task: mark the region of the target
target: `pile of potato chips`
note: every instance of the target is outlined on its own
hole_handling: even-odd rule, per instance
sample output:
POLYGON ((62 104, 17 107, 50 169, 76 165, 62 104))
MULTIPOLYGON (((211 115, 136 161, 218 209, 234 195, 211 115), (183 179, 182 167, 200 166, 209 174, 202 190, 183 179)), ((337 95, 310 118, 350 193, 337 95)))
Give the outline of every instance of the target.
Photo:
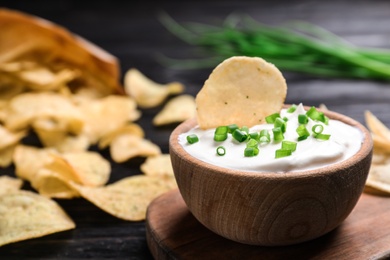
POLYGON ((162 154, 160 147, 146 138, 144 131, 136 122, 141 116, 140 108, 149 108, 161 105, 172 95, 177 95, 168 101, 152 122, 156 126, 180 122, 195 116, 195 101, 193 97, 183 94, 185 86, 176 82, 159 84, 149 79, 136 69, 130 69, 126 72, 124 86, 119 81, 119 64, 115 57, 94 45, 62 28, 45 20, 12 10, 0 9, 0 167, 15 165, 15 177, 0 176, 0 246, 5 244, 75 228, 75 224, 52 198, 67 199, 82 197, 108 213, 125 220, 134 221, 144 220, 147 206, 155 197, 176 187, 168 154, 162 154), (90 150, 92 146, 102 149, 109 149, 112 160, 118 164, 136 157, 146 157, 140 168, 140 174, 127 177, 114 183, 108 183, 112 172, 110 162, 97 151, 90 150), (40 146, 25 145, 23 138, 33 133, 39 138, 40 146), (29 182, 36 192, 21 190, 22 180, 29 182))
POLYGON ((365 191, 372 193, 390 196, 390 129, 383 124, 378 118, 369 111, 365 111, 365 119, 367 126, 371 132, 374 147, 373 156, 372 162, 369 174, 366 182, 365 191))

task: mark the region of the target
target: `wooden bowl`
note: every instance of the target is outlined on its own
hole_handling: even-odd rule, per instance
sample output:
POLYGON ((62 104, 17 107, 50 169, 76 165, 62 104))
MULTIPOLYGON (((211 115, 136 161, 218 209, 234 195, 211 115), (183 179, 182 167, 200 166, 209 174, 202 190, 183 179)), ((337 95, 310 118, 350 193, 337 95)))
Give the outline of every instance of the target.
POLYGON ((313 170, 281 173, 267 172, 254 172, 230 169, 216 166, 197 159, 188 154, 178 142, 178 136, 188 131, 197 124, 195 119, 188 120, 179 125, 172 133, 170 137, 170 153, 175 176, 180 192, 187 206, 196 219, 209 229, 219 235, 237 242, 255 245, 269 246, 290 245, 314 239, 327 233, 339 226, 350 213, 356 204, 363 190, 370 166, 372 154, 372 140, 370 134, 366 128, 358 122, 346 116, 332 112, 324 112, 331 119, 336 119, 360 129, 364 137, 360 150, 350 158, 341 162, 313 170))

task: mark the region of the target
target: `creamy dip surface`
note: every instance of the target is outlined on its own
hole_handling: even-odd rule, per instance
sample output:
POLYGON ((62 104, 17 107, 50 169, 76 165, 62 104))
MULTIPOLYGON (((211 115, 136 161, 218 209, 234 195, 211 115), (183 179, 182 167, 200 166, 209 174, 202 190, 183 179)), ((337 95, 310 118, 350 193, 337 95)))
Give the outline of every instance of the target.
POLYGON ((244 157, 244 151, 246 146, 246 142, 241 143, 235 140, 230 133, 227 140, 220 142, 214 141, 214 135, 215 129, 202 130, 198 126, 179 136, 179 142, 188 153, 202 161, 218 166, 228 168, 250 171, 265 172, 269 171, 276 172, 287 172, 316 169, 324 166, 342 161, 354 155, 360 148, 363 141, 363 133, 357 128, 336 120, 329 120, 328 125, 310 119, 306 126, 310 133, 313 125, 322 124, 324 127, 323 133, 332 135, 329 140, 319 140, 311 136, 302 141, 297 141, 298 135, 296 130, 299 125, 298 118, 299 114, 307 113, 301 103, 293 113, 288 113, 287 109, 283 109, 280 113, 281 118, 288 118, 286 131, 284 134, 284 140, 297 142, 296 150, 290 156, 279 158, 275 158, 275 151, 281 148, 281 142, 277 142, 273 141, 272 127, 274 129, 274 124, 263 124, 252 127, 249 132, 258 132, 263 129, 268 129, 271 137, 271 142, 263 145, 259 145, 259 155, 251 157, 244 157), (197 143, 189 144, 186 138, 189 134, 196 134, 200 140, 197 143), (216 148, 221 145, 225 148, 226 154, 221 156, 216 153, 216 148))

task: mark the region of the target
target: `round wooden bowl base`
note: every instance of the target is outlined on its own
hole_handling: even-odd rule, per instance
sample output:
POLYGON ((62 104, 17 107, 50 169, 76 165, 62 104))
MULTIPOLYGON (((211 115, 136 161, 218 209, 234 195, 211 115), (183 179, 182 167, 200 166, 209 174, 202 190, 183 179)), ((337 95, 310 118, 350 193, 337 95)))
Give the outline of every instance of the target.
POLYGON ((376 259, 380 258, 385 259, 390 258, 390 222, 388 218, 390 214, 390 197, 383 197, 363 193, 358 203, 348 218, 337 228, 331 232, 315 240, 295 245, 280 247, 265 247, 241 244, 222 237, 209 230, 196 220, 186 206, 178 190, 174 190, 163 195, 154 200, 148 208, 146 219, 146 233, 149 249, 155 259, 280 259, 376 259))

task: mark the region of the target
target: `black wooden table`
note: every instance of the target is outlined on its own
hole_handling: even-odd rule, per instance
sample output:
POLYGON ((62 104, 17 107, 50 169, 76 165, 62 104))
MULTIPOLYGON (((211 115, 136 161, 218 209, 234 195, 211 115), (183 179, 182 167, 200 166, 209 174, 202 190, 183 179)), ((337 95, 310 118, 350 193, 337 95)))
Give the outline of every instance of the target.
MULTIPOLYGON (((173 81, 179 81, 185 84, 187 93, 195 95, 212 70, 208 69, 185 71, 174 70, 161 65, 156 58, 160 53, 168 56, 185 58, 193 49, 168 32, 157 19, 158 12, 165 11, 178 21, 188 21, 211 22, 224 18, 235 10, 249 14, 259 21, 271 24, 277 24, 293 19, 305 20, 324 27, 357 45, 390 48, 390 1, 288 1, 154 1, 73 1, 69 0, 51 1, 15 1, 0 1, 0 6, 17 9, 45 18, 61 25, 95 43, 119 58, 123 72, 133 66, 155 81, 162 83, 173 81)), ((100 259, 106 258, 125 259, 152 259, 146 243, 144 222, 128 222, 117 219, 103 212, 83 199, 57 200, 76 223, 76 229, 39 238, 20 242, 0 247, 0 259, 21 259, 25 258, 48 259, 81 259, 85 258, 100 259)), ((364 111, 369 110, 376 115, 386 124, 390 126, 390 82, 380 82, 357 80, 317 78, 284 72, 289 88, 286 102, 317 106, 323 103, 330 109, 347 115, 364 123, 364 111)), ((143 115, 138 122, 144 129, 147 137, 159 145, 164 153, 168 152, 168 139, 174 125, 157 128, 152 126, 151 120, 161 107, 143 110, 143 115)), ((123 164, 112 164, 113 172, 110 183, 129 175, 140 174, 139 167, 143 160, 137 159, 123 164)), ((1 174, 12 174, 13 168, 0 169, 1 174)))

